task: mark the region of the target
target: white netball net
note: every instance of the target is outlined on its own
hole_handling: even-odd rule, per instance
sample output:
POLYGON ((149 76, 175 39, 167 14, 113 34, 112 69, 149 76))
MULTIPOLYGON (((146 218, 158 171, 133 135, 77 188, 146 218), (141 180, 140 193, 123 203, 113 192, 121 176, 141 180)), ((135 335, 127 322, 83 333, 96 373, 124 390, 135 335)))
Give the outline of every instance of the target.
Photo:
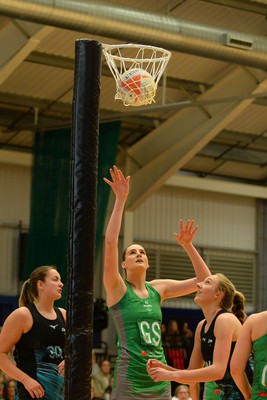
POLYGON ((116 90, 115 99, 121 99, 125 106, 140 106, 153 103, 156 93, 158 83, 172 54, 167 50, 153 46, 136 44, 127 44, 111 45, 103 44, 103 53, 116 82, 116 90))

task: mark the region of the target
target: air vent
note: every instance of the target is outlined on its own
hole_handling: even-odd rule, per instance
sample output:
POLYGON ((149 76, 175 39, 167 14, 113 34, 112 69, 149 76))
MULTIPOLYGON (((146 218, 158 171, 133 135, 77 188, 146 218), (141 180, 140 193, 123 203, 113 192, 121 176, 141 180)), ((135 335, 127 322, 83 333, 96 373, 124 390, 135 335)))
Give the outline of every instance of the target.
POLYGON ((242 38, 231 34, 226 34, 225 37, 226 41, 226 45, 240 49, 247 50, 251 50, 253 47, 253 43, 251 40, 242 38))

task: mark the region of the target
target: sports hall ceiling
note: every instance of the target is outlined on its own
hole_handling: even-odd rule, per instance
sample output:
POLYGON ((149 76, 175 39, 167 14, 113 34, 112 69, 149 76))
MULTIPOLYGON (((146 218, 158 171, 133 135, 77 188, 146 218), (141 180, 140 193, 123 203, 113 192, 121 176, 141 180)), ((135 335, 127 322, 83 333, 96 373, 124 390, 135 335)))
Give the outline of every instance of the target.
POLYGON ((17 157, 32 153, 33 135, 36 130, 49 130, 58 127, 71 126, 71 110, 73 86, 74 52, 75 40, 83 38, 94 39, 105 44, 137 43, 162 47, 171 51, 172 55, 165 74, 159 84, 154 104, 140 108, 125 107, 120 100, 114 100, 115 82, 103 56, 100 105, 100 121, 121 120, 122 126, 118 154, 118 163, 127 159, 127 167, 133 178, 133 194, 130 204, 133 208, 163 184, 186 186, 210 190, 218 184, 222 191, 238 194, 250 194, 256 197, 267 198, 267 20, 267 0, 134 0, 99 1, 83 0, 0 0, 0 138, 1 154, 17 157))

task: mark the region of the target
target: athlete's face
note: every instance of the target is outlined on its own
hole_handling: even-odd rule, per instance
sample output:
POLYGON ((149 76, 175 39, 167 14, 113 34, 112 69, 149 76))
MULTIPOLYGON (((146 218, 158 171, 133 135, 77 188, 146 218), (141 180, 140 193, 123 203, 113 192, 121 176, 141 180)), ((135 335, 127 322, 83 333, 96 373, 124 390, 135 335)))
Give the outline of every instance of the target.
POLYGON ((123 268, 127 269, 136 269, 137 267, 141 267, 147 269, 148 267, 148 259, 145 251, 143 247, 137 244, 133 244, 126 249, 125 258, 125 259, 122 264, 123 268))
POLYGON ((47 274, 44 282, 40 281, 38 281, 39 285, 39 290, 47 296, 51 297, 54 300, 60 299, 62 294, 63 284, 61 281, 61 279, 60 275, 57 270, 51 269, 50 269, 47 274))
POLYGON ((219 280, 218 276, 214 275, 209 275, 204 281, 197 284, 198 288, 194 299, 197 304, 201 304, 209 302, 210 303, 216 301, 218 296, 218 286, 219 280))

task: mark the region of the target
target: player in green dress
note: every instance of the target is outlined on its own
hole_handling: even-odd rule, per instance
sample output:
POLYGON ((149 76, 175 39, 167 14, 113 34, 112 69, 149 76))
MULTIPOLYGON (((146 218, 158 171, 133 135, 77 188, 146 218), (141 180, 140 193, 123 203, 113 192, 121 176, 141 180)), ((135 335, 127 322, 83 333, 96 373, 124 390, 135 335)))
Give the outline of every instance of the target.
POLYGON ((237 385, 242 392, 245 400, 257 400, 267 398, 267 311, 260 312, 250 315, 245 322, 240 333, 231 362, 231 373, 237 385), (254 375, 252 387, 246 379, 245 370, 246 363, 251 351, 253 352, 254 364, 254 375))
POLYGON ((186 251, 195 269, 196 277, 180 281, 169 279, 157 279, 146 283, 146 274, 149 264, 145 250, 140 244, 130 244, 123 253, 122 267, 125 272, 126 278, 122 277, 119 271, 118 241, 123 213, 129 190, 130 177, 124 177, 123 173, 115 166, 110 169, 111 180, 104 178, 105 182, 111 187, 115 195, 115 204, 107 228, 105 238, 104 283, 107 296, 107 303, 115 323, 118 340, 118 355, 116 363, 112 396, 112 400, 148 399, 171 400, 171 391, 169 382, 154 382, 149 376, 146 370, 146 363, 150 357, 166 363, 161 341, 160 328, 162 317, 160 305, 162 301, 179 296, 183 296, 196 291, 198 282, 203 280, 210 275, 210 271, 196 250, 192 242, 198 227, 194 227, 194 221, 180 222, 180 234, 174 234, 177 241, 186 251))

